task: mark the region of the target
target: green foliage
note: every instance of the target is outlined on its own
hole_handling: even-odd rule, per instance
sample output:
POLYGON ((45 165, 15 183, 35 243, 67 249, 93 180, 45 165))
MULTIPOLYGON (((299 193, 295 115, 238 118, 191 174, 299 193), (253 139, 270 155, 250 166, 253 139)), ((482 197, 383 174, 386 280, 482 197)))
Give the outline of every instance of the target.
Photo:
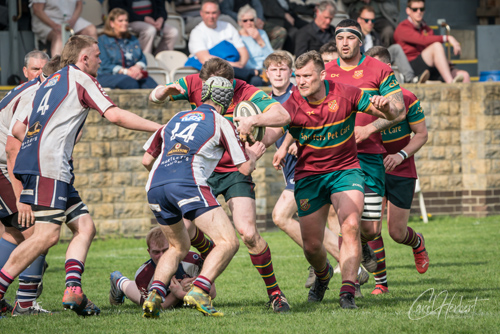
MULTIPOLYGON (((228 268, 217 281, 217 296, 213 305, 226 314, 221 318, 208 318, 191 309, 178 309, 162 312, 159 320, 141 319, 141 309, 127 300, 123 306, 110 306, 108 299, 110 271, 119 270, 132 279, 136 270, 147 258, 145 240, 113 239, 95 241, 90 249, 83 278, 84 291, 101 310, 100 317, 86 318, 77 317, 72 311, 62 311, 61 299, 64 288, 64 264, 66 244, 62 243, 51 249, 47 259, 50 265, 44 277, 44 292, 40 299, 44 308, 61 312, 50 316, 37 316, 0 319, 0 333, 73 333, 82 331, 90 333, 291 333, 497 333, 499 328, 500 296, 498 275, 500 267, 496 257, 500 254, 498 243, 499 229, 498 217, 476 218, 433 217, 430 223, 410 222, 415 230, 424 234, 431 264, 427 274, 420 275, 415 269, 411 250, 406 246, 397 244, 384 232, 390 294, 379 296, 369 295, 375 284, 373 278, 361 288, 365 298, 356 300, 359 310, 343 311, 337 303, 341 279, 339 275, 334 275, 324 299, 320 304, 307 304, 307 290, 304 285, 308 272, 308 265, 300 248, 281 231, 262 233, 272 250, 274 268, 280 285, 291 305, 292 311, 287 314, 275 314, 264 306, 268 300, 263 282, 251 262, 243 244, 228 268), (434 288, 435 303, 429 302, 430 292, 434 288), (409 316, 415 318, 425 316, 419 320, 411 320, 409 316)), ((17 285, 16 281, 8 291, 7 298, 13 301, 17 285)))

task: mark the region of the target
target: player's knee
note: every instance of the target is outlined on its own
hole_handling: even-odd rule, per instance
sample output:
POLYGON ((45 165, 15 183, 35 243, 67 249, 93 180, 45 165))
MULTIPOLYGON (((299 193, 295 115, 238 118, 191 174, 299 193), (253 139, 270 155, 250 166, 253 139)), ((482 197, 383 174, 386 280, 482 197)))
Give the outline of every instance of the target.
POLYGON ((310 241, 304 242, 303 247, 304 253, 306 256, 307 257, 317 254, 321 251, 322 245, 322 243, 318 240, 314 241, 310 241))
POLYGON ((257 241, 258 233, 257 235, 256 231, 248 230, 244 230, 246 231, 239 231, 240 235, 241 238, 243 242, 247 247, 248 248, 252 248, 256 246, 257 245, 257 241))
POLYGON ((359 224, 357 220, 358 219, 347 219, 342 222, 341 231, 343 236, 347 235, 348 234, 352 234, 359 233, 359 224))
POLYGON ((283 211, 278 209, 279 208, 275 208, 272 213, 272 218, 275 225, 281 229, 284 230, 288 220, 286 216, 283 211))

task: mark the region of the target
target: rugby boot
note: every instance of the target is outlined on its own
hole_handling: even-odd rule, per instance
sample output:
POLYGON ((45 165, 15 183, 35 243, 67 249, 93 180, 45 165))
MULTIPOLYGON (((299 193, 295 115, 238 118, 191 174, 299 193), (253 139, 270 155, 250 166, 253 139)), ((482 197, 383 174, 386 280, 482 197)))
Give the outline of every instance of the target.
POLYGON ((309 266, 309 272, 308 277, 305 284, 305 288, 309 288, 313 286, 315 279, 316 281, 316 276, 314 270, 315 269, 311 266, 309 266))
POLYGON ((109 300, 111 305, 118 305, 123 304, 125 297, 125 295, 120 289, 117 285, 118 280, 122 277, 123 277, 122 273, 118 271, 115 271, 111 273, 110 278, 110 285, 109 300))
POLYGON ((356 283, 355 286, 355 298, 364 298, 363 294, 362 293, 360 288, 360 284, 358 283, 356 283))
POLYGON ((355 303, 354 296, 350 293, 345 293, 340 296, 339 304, 340 303, 341 308, 346 309, 356 309, 358 308, 355 303))
POLYGON ((423 235, 421 233, 417 233, 418 237, 419 237, 421 242, 419 247, 417 249, 413 249, 413 253, 415 261, 416 268, 419 273, 422 274, 426 272, 428 268, 429 264, 429 257, 425 247, 425 243, 423 235))
POLYGON ((83 292, 80 286, 71 286, 67 287, 64 293, 62 302, 65 309, 69 309, 74 311, 77 315, 82 316, 91 316, 100 314, 100 310, 93 302, 89 300, 83 292))
POLYGON ((159 316, 161 308, 162 298, 158 293, 156 290, 151 290, 153 291, 150 291, 146 299, 143 304, 143 317, 148 318, 159 318, 159 316))
POLYGON ((358 271, 357 279, 359 283, 359 285, 362 285, 369 281, 369 277, 370 277, 368 272, 362 267, 360 265, 359 269, 360 267, 359 273, 358 271))
POLYGON ((12 312, 13 308, 3 297, 1 300, 0 298, 0 316, 2 316, 4 314, 12 312))
POLYGON ((191 288, 184 297, 184 306, 194 308, 201 312, 207 316, 223 316, 224 314, 216 310, 212 305, 211 297, 201 289, 193 285, 192 284, 191 288))
POLYGON ((270 300, 268 303, 269 306, 272 306, 274 312, 278 313, 282 313, 290 311, 290 307, 288 302, 284 294, 280 291, 276 291, 269 296, 270 300))
POLYGON ((316 279, 312 287, 310 288, 308 296, 308 302, 319 302, 323 300, 324 296, 325 293, 328 288, 329 282, 331 279, 333 275, 333 270, 332 266, 329 264, 329 274, 327 279, 325 280, 316 279))
POLYGON ((373 295, 379 295, 384 294, 389 292, 388 289, 388 287, 378 284, 377 284, 374 289, 371 293, 373 295))
POLYGON ((33 315, 45 314, 52 315, 52 312, 49 311, 44 309, 40 306, 40 304, 35 301, 34 301, 32 306, 24 308, 20 306, 19 301, 16 301, 15 306, 12 311, 12 316, 16 316, 33 315))
POLYGON ((368 244, 364 244, 363 246, 362 244, 362 258, 361 263, 367 271, 372 273, 376 271, 378 265, 376 256, 374 252, 368 244))

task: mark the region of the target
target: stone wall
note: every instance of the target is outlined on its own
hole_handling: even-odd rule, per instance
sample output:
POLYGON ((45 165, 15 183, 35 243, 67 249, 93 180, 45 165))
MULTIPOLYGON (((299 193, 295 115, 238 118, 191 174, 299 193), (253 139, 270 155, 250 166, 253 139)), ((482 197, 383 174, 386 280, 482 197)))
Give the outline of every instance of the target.
MULTIPOLYGON (((429 135, 428 142, 417 155, 417 166, 428 213, 435 215, 461 215, 482 216, 500 213, 500 83, 476 83, 453 85, 442 84, 432 85, 407 85, 420 99, 425 112, 429 135)), ((76 178, 75 185, 88 207, 96 224, 99 236, 110 235, 144 235, 151 225, 153 216, 148 207, 144 188, 148 175, 141 163, 143 153, 142 146, 150 135, 120 128, 101 118, 97 112, 91 110, 84 129, 84 134, 74 151, 76 178)), ((253 176, 256 186, 258 226, 263 229, 273 227, 271 216, 272 210, 284 186, 282 175, 271 166, 274 149, 270 148, 258 164, 253 176)), ((119 106, 152 120, 166 123, 175 112, 190 108, 187 103, 174 102, 164 107, 148 103, 146 91, 122 91, 116 90, 109 93, 110 97, 119 106)), ((418 204, 416 200, 411 212, 420 215, 418 204)), ((63 236, 70 236, 66 228, 63 236)), ((6 93, 0 92, 0 98, 6 93)))

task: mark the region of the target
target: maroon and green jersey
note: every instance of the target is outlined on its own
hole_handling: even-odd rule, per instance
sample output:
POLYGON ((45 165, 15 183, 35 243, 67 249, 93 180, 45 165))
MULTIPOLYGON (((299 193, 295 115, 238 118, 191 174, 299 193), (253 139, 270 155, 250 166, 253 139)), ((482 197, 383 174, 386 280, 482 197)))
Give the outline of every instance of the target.
MULTIPOLYGON (((394 73, 389 66, 371 57, 362 54, 360 61, 357 66, 345 67, 341 67, 338 59, 325 65, 327 74, 326 79, 358 87, 371 96, 376 95, 380 95, 387 97, 401 90, 398 82, 395 77, 394 73)), ((380 133, 376 133, 357 145, 358 153, 379 154, 385 153, 380 133)), ((361 114, 356 117, 356 126, 364 126, 369 124, 376 120, 376 116, 365 114, 361 114)))
MULTIPOLYGON (((412 131, 410 125, 419 123, 425 121, 425 117, 424 112, 417 97, 412 93, 406 89, 402 88, 405 106, 407 112, 406 119, 394 126, 386 130, 382 131, 383 144, 387 152, 384 157, 390 154, 395 154, 407 146, 411 139, 411 135, 412 131)), ((387 173, 393 175, 410 178, 417 178, 416 165, 415 167, 414 156, 412 156, 406 159, 391 172, 387 173)))
MULTIPOLYGON (((234 94, 233 99, 229 107, 224 116, 227 119, 232 122, 234 109, 239 102, 244 101, 251 101, 255 103, 262 112, 266 112, 272 106, 279 103, 260 89, 243 81, 235 78, 233 81, 234 94)), ((201 99, 201 92, 203 83, 198 74, 192 74, 175 81, 184 89, 186 93, 169 97, 171 101, 182 100, 186 100, 190 102, 192 109, 194 109, 202 104, 201 99)), ((226 151, 215 169, 215 172, 221 173, 237 171, 237 169, 234 165, 231 158, 226 151)))
POLYGON ((310 175, 324 174, 347 169, 360 168, 358 159, 354 134, 355 119, 357 111, 367 111, 371 105, 368 95, 358 88, 352 86, 325 80, 326 96, 322 101, 311 103, 305 98, 301 96, 299 91, 295 91, 283 105, 291 117, 291 123, 286 127, 298 144, 298 159, 295 169, 295 181, 310 175))

